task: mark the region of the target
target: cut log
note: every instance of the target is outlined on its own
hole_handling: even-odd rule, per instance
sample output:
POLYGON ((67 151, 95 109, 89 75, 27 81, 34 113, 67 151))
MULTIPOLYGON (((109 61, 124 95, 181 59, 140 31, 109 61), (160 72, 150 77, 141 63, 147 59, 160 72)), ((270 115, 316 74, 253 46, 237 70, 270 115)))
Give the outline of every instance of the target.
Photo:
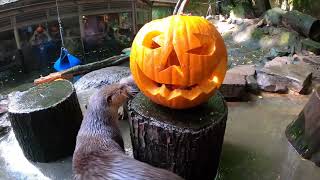
POLYGON ((9 97, 9 118, 16 137, 23 152, 27 159, 36 162, 47 162, 54 161, 67 156, 72 155, 75 147, 77 133, 80 127, 82 119, 82 115, 74 87, 71 82, 65 80, 61 80, 50 83, 46 83, 30 89, 24 92, 17 92, 9 97))
POLYGON ((290 11, 284 14, 283 17, 282 21, 285 26, 289 26, 290 27, 296 31, 309 38, 315 41, 320 41, 320 20, 317 19, 311 16, 300 12, 296 10, 292 10, 294 11, 290 11))
POLYGON ((318 166, 320 166, 320 110, 319 112, 320 106, 320 87, 318 87, 310 98, 309 102, 305 106, 301 113, 299 114, 298 118, 289 125, 286 130, 286 135, 289 141, 301 156, 314 162, 318 166))
POLYGON ((128 105, 130 130, 134 157, 139 160, 150 164, 154 166, 166 169, 172 171, 188 180, 191 179, 211 180, 215 178, 218 166, 225 132, 228 110, 221 94, 217 92, 208 102, 194 108, 186 110, 175 110, 160 106, 152 102, 142 94, 138 94, 128 105))

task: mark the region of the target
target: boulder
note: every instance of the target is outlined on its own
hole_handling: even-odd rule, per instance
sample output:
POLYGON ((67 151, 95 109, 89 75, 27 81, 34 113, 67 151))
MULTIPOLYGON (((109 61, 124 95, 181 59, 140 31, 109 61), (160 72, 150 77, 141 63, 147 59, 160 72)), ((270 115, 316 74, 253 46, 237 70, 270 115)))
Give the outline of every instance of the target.
POLYGON ((245 75, 241 75, 227 71, 225 78, 220 88, 220 91, 224 97, 227 101, 243 101, 247 100, 248 94, 247 95, 246 84, 246 77, 245 75))
POLYGON ((284 64, 292 64, 293 58, 293 57, 284 56, 282 57, 277 57, 272 60, 273 61, 266 62, 265 66, 264 67, 278 66, 282 66, 284 64))
POLYGON ((267 66, 257 71, 257 81, 260 88, 265 91, 271 92, 286 93, 290 90, 297 92, 301 94, 308 94, 312 83, 312 75, 311 68, 305 64, 284 64, 280 65, 267 66))
POLYGON ((228 70, 228 73, 233 74, 237 74, 243 76, 254 76, 255 74, 255 67, 252 65, 240 65, 233 67, 234 68, 228 70))
MULTIPOLYGON (((254 93, 258 93, 259 89, 255 76, 256 74, 255 66, 253 65, 239 65, 231 69, 229 69, 227 73, 232 74, 236 74, 233 76, 243 76, 241 78, 242 80, 244 76, 244 78, 246 82, 246 87, 248 91, 254 93)), ((231 81, 229 80, 228 80, 226 81, 231 81)), ((241 87, 239 86, 238 86, 236 87, 241 87)))
POLYGON ((297 58, 298 60, 304 62, 302 63, 306 63, 311 67, 312 71, 313 83, 318 84, 320 84, 320 56, 316 56, 312 55, 313 56, 296 56, 296 60, 297 58))
POLYGON ((246 76, 246 82, 247 90, 252 93, 257 94, 260 92, 259 89, 259 87, 256 79, 255 76, 246 76))

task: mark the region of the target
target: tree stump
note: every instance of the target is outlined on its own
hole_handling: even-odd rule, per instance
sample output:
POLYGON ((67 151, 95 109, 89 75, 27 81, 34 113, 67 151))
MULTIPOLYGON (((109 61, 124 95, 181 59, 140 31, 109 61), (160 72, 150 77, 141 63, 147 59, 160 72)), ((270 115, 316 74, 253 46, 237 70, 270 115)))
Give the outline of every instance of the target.
POLYGON ((314 162, 318 166, 320 166, 320 110, 319 112, 320 106, 320 87, 318 87, 312 95, 302 111, 299 115, 298 118, 289 125, 286 130, 286 135, 289 141, 292 145, 302 157, 310 160, 314 162))
POLYGON ((82 119, 82 114, 75 90, 71 82, 64 80, 60 80, 47 84, 43 84, 32 88, 24 92, 17 92, 9 98, 9 118, 16 137, 23 152, 27 159, 36 162, 45 162, 54 161, 72 154, 75 147, 77 133, 80 127, 82 119))
POLYGON ((192 179, 211 180, 215 177, 219 163, 222 146, 225 132, 228 110, 221 94, 217 92, 208 102, 194 108, 185 110, 175 110, 160 106, 152 102, 146 97, 140 93, 132 100, 128 104, 130 132, 133 148, 134 157, 139 160, 150 164, 154 166, 169 170, 187 179, 192 179))

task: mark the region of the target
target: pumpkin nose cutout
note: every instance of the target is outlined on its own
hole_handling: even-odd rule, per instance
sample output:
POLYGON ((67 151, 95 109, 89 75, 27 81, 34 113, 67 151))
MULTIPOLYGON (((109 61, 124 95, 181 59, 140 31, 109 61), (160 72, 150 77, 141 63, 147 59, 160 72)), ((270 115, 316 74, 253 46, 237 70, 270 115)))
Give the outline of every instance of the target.
POLYGON ((180 67, 181 66, 178 58, 176 53, 174 49, 173 49, 169 55, 167 60, 166 65, 165 65, 163 70, 164 70, 170 67, 171 66, 176 66, 180 67))

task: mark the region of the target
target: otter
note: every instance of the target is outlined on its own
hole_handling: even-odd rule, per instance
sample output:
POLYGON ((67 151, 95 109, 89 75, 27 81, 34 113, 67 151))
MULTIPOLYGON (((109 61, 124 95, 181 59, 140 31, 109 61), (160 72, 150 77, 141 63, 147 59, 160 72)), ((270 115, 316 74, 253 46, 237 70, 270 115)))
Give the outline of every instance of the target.
POLYGON ((89 180, 93 179, 98 180, 181 180, 182 178, 172 172, 152 166, 134 159, 126 155, 124 149, 124 144, 118 124, 118 108, 126 102, 129 97, 134 95, 133 88, 124 83, 116 83, 118 84, 108 85, 99 90, 90 97, 89 104, 76 139, 76 147, 74 152, 72 165, 73 173, 73 179, 78 180, 89 180))

